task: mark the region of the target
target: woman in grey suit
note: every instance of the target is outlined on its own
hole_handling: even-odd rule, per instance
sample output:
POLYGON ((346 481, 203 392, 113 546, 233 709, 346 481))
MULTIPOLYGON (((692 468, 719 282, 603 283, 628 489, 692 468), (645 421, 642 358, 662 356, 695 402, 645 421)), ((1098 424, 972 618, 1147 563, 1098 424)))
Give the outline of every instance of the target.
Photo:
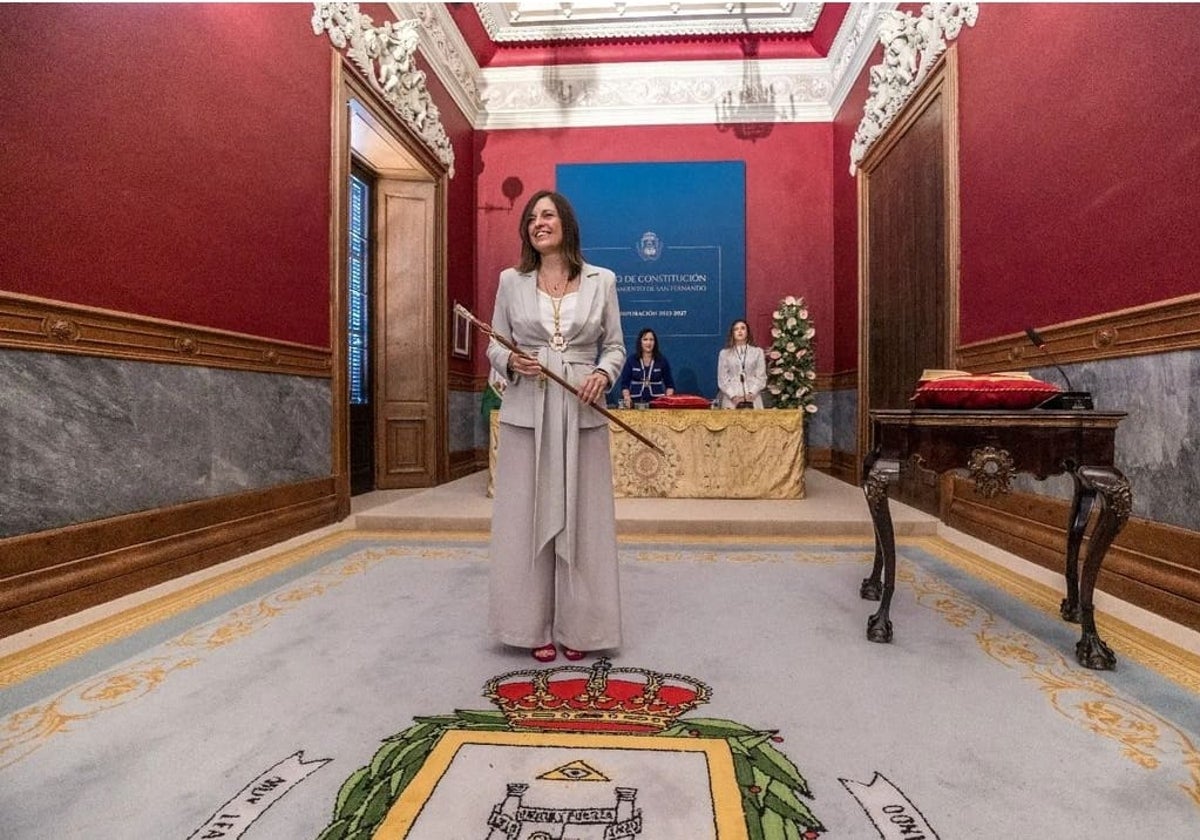
POLYGON ((558 193, 540 190, 528 201, 518 226, 522 245, 520 264, 501 273, 491 326, 523 349, 521 355, 491 340, 487 350, 491 366, 509 382, 501 405, 490 553, 490 626, 504 644, 528 648, 539 662, 554 661, 556 640, 569 660, 581 659, 584 652, 617 647, 621 642, 616 530, 607 420, 590 405, 602 400, 622 369, 625 353, 614 273, 583 261, 577 220, 568 201, 558 193), (578 398, 540 373, 546 368, 577 387, 578 398))

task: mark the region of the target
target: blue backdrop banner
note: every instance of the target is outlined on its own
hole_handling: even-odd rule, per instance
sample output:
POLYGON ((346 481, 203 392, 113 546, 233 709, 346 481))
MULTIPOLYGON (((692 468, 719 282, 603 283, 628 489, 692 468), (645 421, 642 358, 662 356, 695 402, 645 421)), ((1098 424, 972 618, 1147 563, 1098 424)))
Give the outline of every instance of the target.
MULTIPOLYGON (((732 320, 745 317, 745 221, 744 162, 559 164, 556 173, 557 190, 568 197, 580 220, 584 257, 591 263, 612 269, 616 273, 627 351, 633 355, 638 334, 644 326, 654 329, 675 376, 677 393, 716 396, 716 360, 732 320)), ((618 389, 609 394, 610 403, 619 397, 618 389)))

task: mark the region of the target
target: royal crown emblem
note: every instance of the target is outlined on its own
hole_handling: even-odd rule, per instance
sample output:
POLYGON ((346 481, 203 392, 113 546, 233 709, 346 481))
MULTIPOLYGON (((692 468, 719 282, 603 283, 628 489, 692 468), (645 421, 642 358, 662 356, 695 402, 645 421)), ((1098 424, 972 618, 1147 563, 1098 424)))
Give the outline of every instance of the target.
POLYGON ((662 673, 640 668, 614 668, 608 659, 602 657, 590 668, 575 666, 515 671, 492 678, 485 685, 483 694, 501 710, 514 730, 527 729, 548 731, 650 734, 664 730, 686 712, 709 701, 712 689, 692 677, 662 673))

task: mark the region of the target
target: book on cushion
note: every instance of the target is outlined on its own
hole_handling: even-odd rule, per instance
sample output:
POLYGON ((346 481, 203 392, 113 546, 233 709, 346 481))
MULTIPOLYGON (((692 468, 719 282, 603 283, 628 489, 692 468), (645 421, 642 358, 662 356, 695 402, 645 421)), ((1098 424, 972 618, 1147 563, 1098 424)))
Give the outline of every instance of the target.
POLYGON ((953 370, 925 370, 918 382, 918 387, 910 399, 916 408, 930 409, 997 410, 1024 410, 1034 408, 1062 391, 1058 386, 1037 379, 1026 372, 1004 372, 977 374, 953 370))

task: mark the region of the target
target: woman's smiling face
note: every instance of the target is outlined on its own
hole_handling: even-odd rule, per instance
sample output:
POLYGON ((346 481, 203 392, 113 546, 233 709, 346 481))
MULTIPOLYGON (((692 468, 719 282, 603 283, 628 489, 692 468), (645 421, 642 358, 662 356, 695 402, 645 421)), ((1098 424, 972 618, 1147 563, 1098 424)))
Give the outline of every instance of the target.
POLYGON ((527 221, 527 229, 530 241, 534 248, 541 254, 553 253, 561 248, 563 239, 562 224, 557 207, 549 196, 544 196, 536 202, 527 221))

